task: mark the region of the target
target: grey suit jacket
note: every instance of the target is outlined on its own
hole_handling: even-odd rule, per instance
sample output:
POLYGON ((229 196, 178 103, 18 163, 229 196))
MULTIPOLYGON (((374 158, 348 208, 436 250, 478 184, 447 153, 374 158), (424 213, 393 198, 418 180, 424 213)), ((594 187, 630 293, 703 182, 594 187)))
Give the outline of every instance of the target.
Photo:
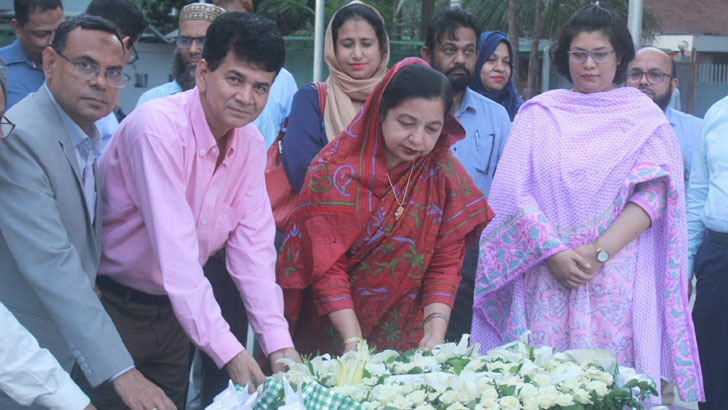
POLYGON ((68 134, 45 87, 28 96, 8 111, 7 117, 17 125, 13 133, 0 141, 0 300, 37 339, 40 345, 50 350, 68 372, 76 361, 92 386, 96 386, 134 363, 117 331, 93 290, 100 254, 99 197, 96 203, 96 222, 90 221, 84 199, 78 163, 68 134))

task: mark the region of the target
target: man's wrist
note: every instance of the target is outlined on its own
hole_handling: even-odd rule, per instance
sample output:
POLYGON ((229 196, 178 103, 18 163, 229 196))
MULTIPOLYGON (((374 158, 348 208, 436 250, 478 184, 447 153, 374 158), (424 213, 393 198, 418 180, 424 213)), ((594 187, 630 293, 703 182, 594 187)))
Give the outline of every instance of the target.
POLYGON ((108 381, 111 382, 112 382, 125 373, 135 368, 134 364, 116 373, 110 377, 108 381))

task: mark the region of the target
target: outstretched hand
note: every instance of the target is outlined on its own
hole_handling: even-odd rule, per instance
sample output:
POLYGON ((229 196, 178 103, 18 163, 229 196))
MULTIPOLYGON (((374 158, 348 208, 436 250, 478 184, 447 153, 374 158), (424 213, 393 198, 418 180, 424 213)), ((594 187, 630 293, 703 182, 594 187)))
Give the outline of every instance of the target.
POLYGON ((112 381, 112 385, 120 398, 131 410, 150 410, 154 409, 161 410, 176 410, 176 407, 161 389, 145 378, 139 370, 135 368, 127 371, 112 381))
POLYGON ((554 255, 547 259, 547 263, 552 273, 562 285, 570 289, 576 289, 591 280, 594 275, 592 269, 592 265, 582 256, 574 250, 565 250, 554 255))
POLYGON ((284 348, 271 353, 269 356, 269 360, 271 364, 271 369, 274 374, 279 372, 286 371, 287 366, 285 364, 276 362, 280 359, 285 358, 290 359, 297 363, 301 363, 302 361, 297 351, 293 348, 284 348))
POLYGON ((254 392, 258 384, 264 383, 265 377, 259 366, 253 357, 245 350, 243 350, 230 360, 225 366, 231 380, 236 384, 243 386, 248 385, 248 389, 250 393, 254 392))

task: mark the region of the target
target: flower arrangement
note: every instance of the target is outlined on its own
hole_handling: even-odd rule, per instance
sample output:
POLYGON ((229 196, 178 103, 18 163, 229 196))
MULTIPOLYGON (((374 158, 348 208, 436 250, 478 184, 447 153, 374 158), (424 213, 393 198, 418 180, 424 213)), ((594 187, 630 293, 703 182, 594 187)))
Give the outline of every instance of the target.
POLYGON ((629 368, 618 368, 614 355, 604 350, 576 350, 556 354, 550 347, 533 348, 522 342, 513 342, 492 350, 483 356, 478 353, 479 345, 468 346, 467 334, 458 344, 446 343, 429 350, 412 350, 402 353, 391 350, 375 353, 369 351, 365 341, 360 342, 357 352, 350 352, 341 357, 317 356, 298 364, 288 360, 289 371, 274 375, 258 390, 259 396, 255 409, 279 408, 287 404, 282 385, 298 386, 301 408, 312 409, 345 408, 356 409, 474 410, 489 409, 517 410, 557 409, 566 410, 643 408, 641 404, 650 394, 657 395, 654 381, 636 374, 629 368), (312 387, 317 389, 317 399, 306 398, 312 387))

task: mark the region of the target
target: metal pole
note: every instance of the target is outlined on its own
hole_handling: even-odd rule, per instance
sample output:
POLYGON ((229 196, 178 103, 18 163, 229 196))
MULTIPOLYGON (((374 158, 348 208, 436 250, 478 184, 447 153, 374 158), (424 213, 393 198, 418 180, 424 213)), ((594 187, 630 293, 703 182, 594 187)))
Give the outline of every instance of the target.
POLYGON ((318 82, 322 80, 323 49, 324 33, 324 28, 323 24, 324 16, 324 0, 316 0, 315 7, 315 25, 314 48, 313 77, 313 82, 318 82))
POLYGON ((628 19, 628 27, 634 43, 636 49, 641 48, 642 28, 643 2, 642 0, 629 0, 628 19))

